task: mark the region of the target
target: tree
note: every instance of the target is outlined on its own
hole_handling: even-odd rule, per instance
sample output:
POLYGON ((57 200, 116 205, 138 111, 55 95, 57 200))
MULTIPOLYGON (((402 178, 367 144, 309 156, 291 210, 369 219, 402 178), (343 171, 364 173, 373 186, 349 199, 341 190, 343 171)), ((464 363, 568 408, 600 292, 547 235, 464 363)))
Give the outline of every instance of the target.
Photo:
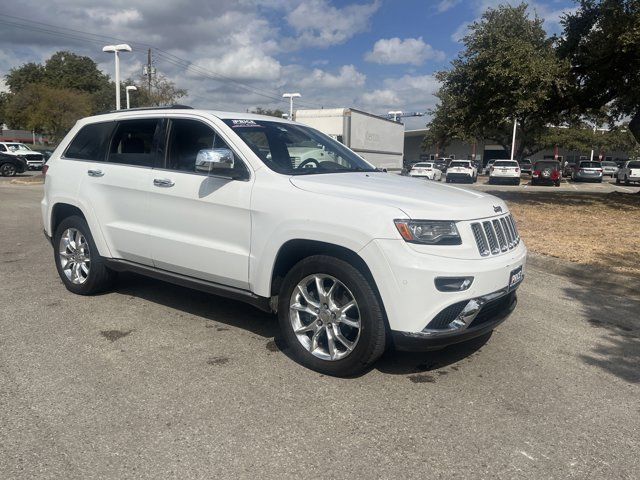
POLYGON ((5 109, 8 102, 10 98, 10 95, 6 92, 0 92, 0 129, 5 122, 5 109))
POLYGON ((5 77, 5 82, 12 93, 16 93, 20 91, 30 84, 37 83, 42 83, 45 79, 45 71, 44 67, 45 66, 30 62, 25 64, 20 67, 11 69, 5 77))
POLYGON ((607 107, 613 122, 626 117, 630 118, 629 127, 637 142, 640 142, 640 91, 638 84, 640 77, 640 0, 581 0, 577 12, 566 15, 562 21, 564 32, 558 44, 558 55, 571 65, 568 76, 572 86, 565 107, 569 111, 573 110, 582 113, 587 113, 607 107))
POLYGON ((255 109, 250 112, 253 113, 262 115, 271 116, 279 118, 283 118, 283 116, 285 112, 279 109, 265 109, 261 107, 256 107, 255 109))
POLYGON ((519 131, 516 158, 531 155, 545 147, 539 144, 549 124, 560 124, 554 103, 562 95, 566 85, 567 62, 558 60, 555 52, 553 39, 548 39, 539 17, 530 18, 526 3, 515 7, 503 6, 486 10, 479 21, 473 23, 469 28, 469 33, 464 39, 464 49, 452 63, 452 69, 437 73, 438 79, 443 83, 438 96, 446 101, 439 104, 448 111, 444 113, 437 110, 430 126, 448 125, 457 136, 494 141, 510 150, 513 121, 517 119, 519 131), (453 114, 455 118, 445 119, 453 114))
POLYGON ((28 84, 18 93, 11 96, 5 110, 7 123, 14 127, 37 131, 43 131, 49 133, 54 141, 60 140, 78 119, 90 115, 92 104, 91 98, 89 94, 72 89, 51 87, 41 83, 28 84))
POLYGON ((176 88, 176 84, 161 74, 157 74, 152 78, 151 89, 149 93, 147 76, 140 76, 138 80, 127 79, 121 87, 121 91, 124 93, 126 85, 135 85, 138 89, 130 94, 132 108, 137 107, 158 106, 176 104, 179 100, 187 95, 187 89, 176 88))

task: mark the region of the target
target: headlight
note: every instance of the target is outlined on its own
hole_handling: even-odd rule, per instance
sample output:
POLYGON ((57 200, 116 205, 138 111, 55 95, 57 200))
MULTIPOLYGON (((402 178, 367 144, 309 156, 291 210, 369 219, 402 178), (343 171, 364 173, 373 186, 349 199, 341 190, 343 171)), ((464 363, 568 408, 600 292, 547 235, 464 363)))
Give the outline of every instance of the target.
POLYGON ((462 242, 458 231, 455 222, 447 221, 411 220, 394 220, 396 227, 403 238, 408 242, 413 243, 435 245, 460 245, 462 242))

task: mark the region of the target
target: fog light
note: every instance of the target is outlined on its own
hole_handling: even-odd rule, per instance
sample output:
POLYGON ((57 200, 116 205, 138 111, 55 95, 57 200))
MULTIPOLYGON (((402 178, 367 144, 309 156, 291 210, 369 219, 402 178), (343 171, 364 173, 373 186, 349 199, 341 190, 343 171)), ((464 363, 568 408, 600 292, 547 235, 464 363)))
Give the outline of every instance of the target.
POLYGON ((471 285, 475 277, 437 277, 435 280, 435 285, 438 290, 444 292, 456 292, 468 290, 471 285))

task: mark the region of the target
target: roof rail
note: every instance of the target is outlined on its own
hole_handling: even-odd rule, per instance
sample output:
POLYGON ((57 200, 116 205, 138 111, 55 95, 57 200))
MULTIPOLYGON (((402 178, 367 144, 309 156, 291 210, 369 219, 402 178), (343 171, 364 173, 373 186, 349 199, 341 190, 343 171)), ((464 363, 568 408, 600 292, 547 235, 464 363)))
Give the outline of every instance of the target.
POLYGON ((116 110, 112 110, 98 113, 97 115, 115 113, 130 111, 138 111, 155 110, 178 109, 193 109, 193 107, 186 105, 176 104, 171 105, 160 106, 144 107, 139 107, 126 109, 116 110))

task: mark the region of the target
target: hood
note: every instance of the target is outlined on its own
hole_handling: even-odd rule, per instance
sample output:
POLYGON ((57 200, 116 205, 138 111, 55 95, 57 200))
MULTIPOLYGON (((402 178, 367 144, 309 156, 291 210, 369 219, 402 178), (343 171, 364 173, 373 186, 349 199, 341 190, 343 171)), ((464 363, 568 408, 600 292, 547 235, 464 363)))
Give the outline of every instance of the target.
POLYGON ((506 204, 499 198, 482 192, 420 180, 389 173, 376 172, 362 173, 342 173, 293 176, 289 179, 295 187, 309 192, 365 202, 377 205, 395 207, 403 211, 409 218, 416 219, 443 220, 469 220, 494 216, 508 211, 506 204))

